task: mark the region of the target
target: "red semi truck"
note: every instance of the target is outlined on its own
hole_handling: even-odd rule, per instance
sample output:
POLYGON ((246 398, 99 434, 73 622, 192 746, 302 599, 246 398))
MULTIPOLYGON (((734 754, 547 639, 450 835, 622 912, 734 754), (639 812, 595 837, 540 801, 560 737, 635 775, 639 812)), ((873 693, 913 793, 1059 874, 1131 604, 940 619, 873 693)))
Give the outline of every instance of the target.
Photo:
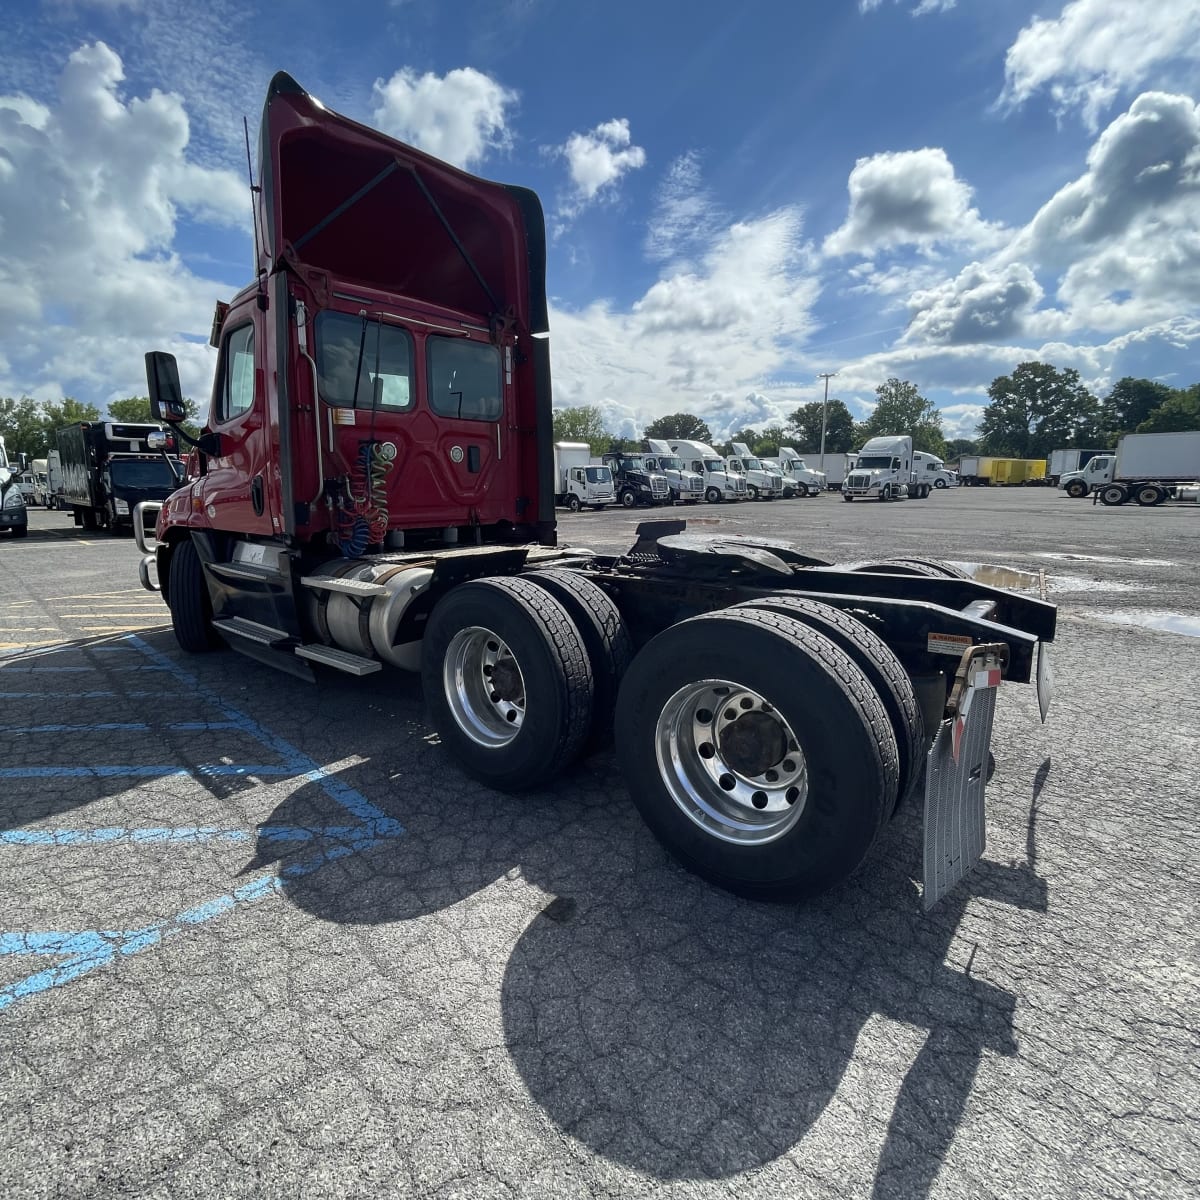
MULTIPOLYGON (((271 81, 261 124, 255 279, 216 314, 212 341, 219 351, 209 419, 191 454, 189 478, 159 510, 154 543, 143 538, 142 584, 163 594, 181 648, 198 653, 224 644, 306 680, 328 667, 362 677, 386 669, 420 671, 430 716, 451 761, 482 782, 509 791, 547 783, 614 734, 617 759, 635 803, 657 837, 685 866, 724 888, 760 898, 803 898, 831 886, 857 867, 888 817, 925 782, 927 905, 955 884, 983 852, 983 793, 998 681, 1037 682, 1044 709, 1049 690, 1044 644, 1054 638, 1056 610, 1045 602, 978 584, 945 565, 915 559, 833 565, 783 541, 686 534, 682 520, 643 523, 630 553, 609 557, 557 545, 543 213, 532 191, 481 180, 323 108, 284 73, 271 81)), ((151 352, 146 369, 155 416, 177 426, 185 413, 174 358, 151 352)))

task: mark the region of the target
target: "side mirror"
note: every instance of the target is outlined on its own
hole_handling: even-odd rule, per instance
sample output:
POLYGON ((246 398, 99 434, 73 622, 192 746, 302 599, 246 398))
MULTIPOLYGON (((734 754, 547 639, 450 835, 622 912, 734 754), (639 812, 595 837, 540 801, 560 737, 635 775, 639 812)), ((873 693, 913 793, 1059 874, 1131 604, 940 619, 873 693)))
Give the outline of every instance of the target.
POLYGON ((187 409, 183 399, 176 360, 173 355, 163 352, 148 352, 145 357, 148 387, 152 416, 156 420, 169 424, 181 424, 187 418, 187 409))

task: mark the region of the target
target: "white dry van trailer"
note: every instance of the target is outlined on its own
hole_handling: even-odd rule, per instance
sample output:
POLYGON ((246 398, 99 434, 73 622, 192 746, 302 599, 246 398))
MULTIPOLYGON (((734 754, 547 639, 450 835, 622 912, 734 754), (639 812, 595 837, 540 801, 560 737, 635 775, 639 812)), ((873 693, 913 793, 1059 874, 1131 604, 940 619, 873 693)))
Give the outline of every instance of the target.
POLYGON ((1183 432, 1127 434, 1119 440, 1115 455, 1093 458, 1084 469, 1082 477, 1091 491, 1098 491, 1100 502, 1109 506, 1121 505, 1133 499, 1141 506, 1154 506, 1162 503, 1180 488, 1200 480, 1200 430, 1183 432))
POLYGON ((611 470, 606 466, 591 463, 591 448, 587 443, 555 442, 554 446, 555 494, 556 505, 564 506, 576 512, 586 505, 598 510, 616 502, 611 470))

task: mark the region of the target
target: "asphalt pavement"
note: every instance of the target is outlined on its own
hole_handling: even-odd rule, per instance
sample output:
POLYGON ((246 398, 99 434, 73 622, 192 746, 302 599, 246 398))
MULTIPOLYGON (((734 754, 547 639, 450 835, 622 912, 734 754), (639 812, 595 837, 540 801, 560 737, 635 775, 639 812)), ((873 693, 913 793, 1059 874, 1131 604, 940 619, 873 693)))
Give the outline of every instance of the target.
POLYGON ((1022 569, 1060 605, 1055 703, 1043 727, 1032 686, 1000 689, 984 863, 930 914, 921 910, 919 813, 901 813, 853 879, 808 906, 759 905, 722 894, 674 866, 638 819, 610 753, 596 755, 548 788, 513 798, 466 779, 426 723, 417 680, 398 674, 294 680, 228 651, 192 657, 177 649, 161 599, 139 589, 132 541, 74 530, 63 514, 33 509, 28 539, 0 542, 0 1188, 6 1198, 78 1196, 783 1197, 1194 1197, 1200 1190, 1200 837, 1196 768, 1200 753, 1200 505, 1106 509, 1044 489, 950 490, 920 501, 845 504, 837 497, 634 513, 562 514, 561 539, 605 551, 625 550, 645 517, 686 517, 694 530, 781 535, 828 559, 918 555, 1022 569))

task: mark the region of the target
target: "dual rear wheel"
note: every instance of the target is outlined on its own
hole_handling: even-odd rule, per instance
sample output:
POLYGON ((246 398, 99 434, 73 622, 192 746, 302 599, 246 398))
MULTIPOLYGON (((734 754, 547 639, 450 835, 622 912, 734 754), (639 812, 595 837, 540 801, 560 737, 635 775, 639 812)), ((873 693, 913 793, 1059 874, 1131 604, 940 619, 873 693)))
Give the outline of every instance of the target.
POLYGON ((553 569, 515 578, 479 580, 457 586, 434 607, 424 639, 421 671, 433 723, 452 758, 476 779, 501 790, 514 791, 548 782, 614 730, 617 758, 636 807, 666 850, 691 871, 728 890, 760 899, 799 899, 823 891, 856 869, 888 816, 919 782, 925 742, 920 713, 909 679, 887 646, 860 622, 826 605, 783 594, 681 622, 652 638, 635 656, 616 604, 596 583, 574 571, 553 569))

